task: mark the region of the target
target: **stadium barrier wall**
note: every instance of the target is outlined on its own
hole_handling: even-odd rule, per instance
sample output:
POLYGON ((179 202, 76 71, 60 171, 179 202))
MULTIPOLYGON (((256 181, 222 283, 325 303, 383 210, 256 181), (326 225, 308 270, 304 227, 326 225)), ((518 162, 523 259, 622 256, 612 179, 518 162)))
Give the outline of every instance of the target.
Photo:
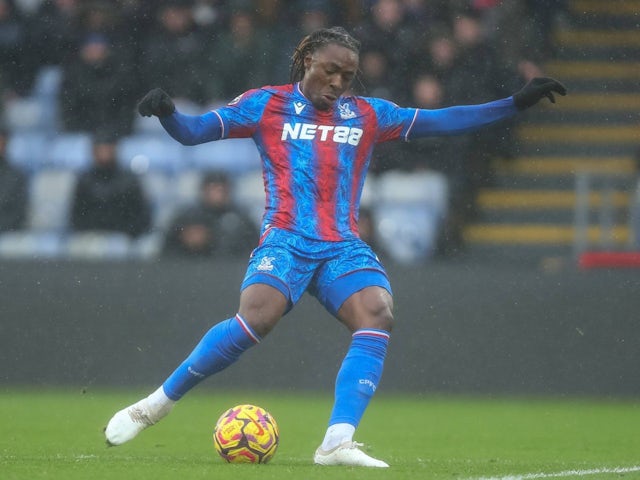
MULTIPOLYGON (((434 262, 424 268, 388 268, 395 294, 396 320, 380 391, 439 393, 624 396, 640 395, 640 382, 638 378, 640 326, 640 278, 635 270, 562 271, 551 273, 516 267, 434 262)), ((148 263, 0 262, 0 383, 4 386, 76 386, 84 388, 124 386, 156 386, 178 364, 212 323, 234 315, 246 262, 160 262, 148 263)), ((198 388, 249 388, 322 390, 331 393, 335 375, 350 338, 345 329, 307 295, 263 342, 246 353, 239 362, 198 388)))

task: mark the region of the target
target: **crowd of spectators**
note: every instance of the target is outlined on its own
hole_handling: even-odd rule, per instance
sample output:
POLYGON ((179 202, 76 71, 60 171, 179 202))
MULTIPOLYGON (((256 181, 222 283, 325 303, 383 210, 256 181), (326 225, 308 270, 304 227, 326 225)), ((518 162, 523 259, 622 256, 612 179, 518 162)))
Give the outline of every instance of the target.
MULTIPOLYGON (((479 103, 510 95, 528 79, 541 73, 541 63, 553 53, 550 31, 554 17, 565 8, 562 0, 89 0, 0 0, 0 107, 3 113, 12 102, 29 95, 43 66, 59 66, 63 76, 57 96, 59 129, 64 132, 83 132, 117 141, 134 132, 135 102, 150 88, 160 86, 178 102, 199 111, 224 103, 251 87, 288 82, 290 55, 301 37, 317 28, 340 24, 362 41, 361 70, 353 88, 355 93, 385 98, 405 106, 436 108, 457 104, 479 103)), ((461 137, 426 139, 405 144, 382 145, 374 156, 371 173, 375 176, 389 170, 435 170, 445 174, 450 184, 450 211, 445 243, 459 247, 461 226, 474 214, 474 199, 478 188, 490 181, 493 158, 516 156, 516 147, 509 123, 461 137)), ((98 182, 106 176, 104 166, 85 174, 80 182, 98 182)), ((7 181, 1 158, 0 171, 11 187, 20 190, 20 177, 7 181)), ((74 206, 72 227, 81 226, 83 217, 74 206)), ((0 227, 14 229, 19 225, 19 215, 10 225, 0 218, 0 227)))

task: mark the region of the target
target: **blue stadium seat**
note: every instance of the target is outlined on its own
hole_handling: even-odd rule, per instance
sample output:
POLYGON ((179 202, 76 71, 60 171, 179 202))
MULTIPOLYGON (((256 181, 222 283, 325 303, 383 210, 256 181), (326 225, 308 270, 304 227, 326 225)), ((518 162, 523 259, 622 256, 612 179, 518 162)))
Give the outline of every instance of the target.
POLYGON ((16 231, 14 232, 6 232, 0 235, 0 258, 32 260, 43 259, 53 259, 62 257, 64 254, 64 242, 63 238, 60 234, 52 232, 16 231))
POLYGON ((183 207, 187 205, 191 205, 197 203, 199 199, 201 182, 202 180, 202 172, 195 170, 187 170, 189 171, 182 172, 177 176, 174 183, 175 187, 176 201, 178 207, 183 207))
POLYGON ((170 221, 176 209, 176 203, 175 182, 173 178, 165 173, 156 171, 152 171, 145 174, 140 175, 140 179, 144 191, 151 205, 152 213, 152 228, 155 230, 164 230, 170 221))
POLYGON ((226 140, 205 143, 200 145, 189 147, 188 153, 189 163, 192 168, 200 170, 221 170, 233 175, 241 174, 260 169, 261 167, 260 158, 256 147, 251 139, 224 139, 226 140))
POLYGON ((92 138, 90 134, 77 132, 79 133, 62 133, 54 136, 50 144, 48 156, 48 164, 51 168, 75 171, 79 171, 88 168, 92 163, 92 138))
POLYGON ((132 249, 132 240, 125 234, 121 233, 99 232, 79 232, 70 234, 67 239, 66 246, 66 254, 69 259, 96 260, 124 260, 130 257, 132 249))
POLYGON ((40 131, 53 132, 57 124, 57 103, 55 99, 32 96, 13 99, 6 102, 4 116, 7 128, 12 132, 33 131, 40 131))
POLYGON ((31 179, 28 218, 28 224, 33 231, 63 232, 68 229, 71 202, 76 180, 76 174, 69 170, 43 170, 34 174, 31 179))
POLYGON ((10 135, 7 147, 7 157, 9 162, 19 168, 26 173, 31 174, 45 167, 48 162, 48 149, 50 141, 50 137, 45 133, 38 131, 26 131, 22 132, 15 132, 10 135))
POLYGON ((152 233, 144 235, 132 241, 130 256, 132 259, 143 260, 152 260, 156 258, 160 255, 164 241, 164 234, 161 232, 152 232, 152 233))
POLYGON ((63 81, 63 67, 56 65, 45 65, 38 69, 33 85, 32 94, 37 97, 44 98, 57 98, 63 81))
POLYGON ((448 198, 448 184, 445 176, 435 172, 406 173, 398 172, 389 172, 380 176, 376 184, 376 198, 373 206, 378 234, 383 247, 394 261, 408 265, 427 260, 434 253, 441 225, 447 214, 448 198))
POLYGON ((185 158, 185 147, 181 145, 166 134, 155 135, 151 134, 137 134, 126 137, 119 142, 117 151, 118 159, 121 165, 134 171, 141 174, 151 171, 160 171, 168 174, 172 174, 188 168, 185 158))

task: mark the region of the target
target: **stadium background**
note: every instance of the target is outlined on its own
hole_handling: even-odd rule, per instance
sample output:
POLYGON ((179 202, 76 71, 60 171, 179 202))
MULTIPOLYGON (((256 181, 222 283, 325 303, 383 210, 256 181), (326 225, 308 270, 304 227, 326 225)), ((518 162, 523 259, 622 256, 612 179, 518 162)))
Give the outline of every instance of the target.
MULTIPOLYGON (((614 178, 615 213, 624 220, 612 230, 609 248, 634 249, 631 217, 637 136, 636 98, 628 87, 636 85, 638 38, 631 32, 638 2, 522 1, 507 19, 516 34, 511 37, 495 36, 503 56, 510 46, 512 67, 522 59, 566 82, 575 100, 561 99, 555 109, 543 108, 492 138, 468 138, 469 145, 502 146, 505 150, 488 148, 492 155, 473 184, 474 213, 463 212, 463 245, 455 244, 456 257, 433 258, 433 239, 422 258, 388 263, 397 299, 398 324, 384 381, 385 388, 408 391, 614 395, 637 395, 640 390, 635 372, 639 283, 636 270, 578 270, 573 219, 574 181, 583 164, 596 178, 614 178)), ((130 130, 118 131, 120 162, 140 175, 153 198, 157 223, 146 238, 134 241, 121 236, 75 237, 66 224, 64 191, 90 162, 89 147, 93 131, 80 131, 65 124, 61 88, 69 59, 88 38, 104 40, 105 31, 73 30, 75 34, 30 38, 24 34, 14 50, 6 49, 2 61, 3 117, 12 134, 8 159, 27 174, 31 185, 30 212, 25 229, 0 235, 0 377, 5 385, 68 385, 99 386, 157 384, 211 321, 233 315, 245 259, 170 262, 157 257, 168 212, 181 202, 192 201, 199 174, 213 166, 227 168, 240 184, 257 169, 252 151, 238 158, 239 145, 191 151, 170 143, 155 123, 134 117, 135 98, 151 86, 143 68, 145 36, 154 34, 154 9, 165 3, 125 1, 111 5, 119 21, 112 45, 130 47, 131 90, 121 98, 123 115, 130 115, 130 130), (71 42, 46 46, 46 41, 71 42)), ((242 79, 249 86, 286 81, 288 55, 303 31, 304 12, 321 10, 330 24, 338 22, 365 34, 371 23, 370 7, 382 2, 204 2, 196 2, 219 13, 207 32, 220 43, 208 52, 236 52, 221 42, 229 41, 234 11, 248 13, 268 42, 275 57, 259 54, 270 68, 254 74, 231 73, 229 92, 217 74, 262 63, 230 56, 222 70, 204 60, 191 63, 188 71, 173 68, 180 79, 215 80, 216 95, 192 88, 200 97, 181 99, 181 107, 195 112, 236 96, 242 79)), ((329 389, 347 338, 313 300, 306 298, 265 343, 234 368, 233 376, 223 373, 217 385, 314 389, 329 389), (325 366, 316 361, 325 351, 333 358, 325 366)), ((389 2, 406 8, 398 32, 410 35, 447 29, 461 7, 472 8, 474 19, 500 19, 500 2, 483 1, 389 2), (423 17, 408 8, 439 6, 423 17)), ((84 12, 109 7, 110 2, 4 2, 15 7, 9 31, 37 32, 33 25, 54 27, 55 9, 64 6, 84 12)), ((362 84, 364 89, 406 104, 411 63, 422 57, 412 49, 389 82, 362 84)), ((483 101, 485 81, 497 83, 510 92, 524 80, 517 67, 506 82, 471 73, 467 101, 483 101)), ((397 150, 382 151, 374 178, 382 180, 388 171, 414 171, 398 162, 397 150)), ((589 215, 597 219, 606 195, 596 191, 588 198, 589 215)), ((599 248, 607 233, 597 224, 587 236, 599 248)), ((443 171, 449 189, 460 171, 443 171)), ((80 123, 101 129, 105 122, 80 123)), ((441 197, 428 208, 441 208, 441 197)), ((254 190, 243 193, 254 202, 254 190)))

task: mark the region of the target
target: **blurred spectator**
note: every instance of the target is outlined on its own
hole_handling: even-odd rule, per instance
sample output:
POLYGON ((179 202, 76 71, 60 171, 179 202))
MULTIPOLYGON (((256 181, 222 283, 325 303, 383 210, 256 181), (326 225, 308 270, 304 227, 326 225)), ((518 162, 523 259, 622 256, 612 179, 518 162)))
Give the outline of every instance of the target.
POLYGON ((291 60, 290 53, 294 50, 301 38, 318 29, 331 27, 330 22, 333 16, 332 4, 330 0, 297 0, 290 9, 283 9, 279 17, 280 23, 277 28, 273 28, 270 32, 277 46, 273 51, 271 75, 274 84, 281 84, 288 83, 291 60))
POLYGON ((524 0, 528 11, 526 12, 537 37, 533 40, 540 45, 542 53, 541 58, 547 58, 555 56, 555 47, 552 34, 554 22, 560 18, 564 19, 568 19, 568 4, 567 0, 524 0))
POLYGON ((354 34, 361 42, 363 51, 372 50, 379 52, 383 52, 388 64, 388 69, 391 74, 389 86, 395 87, 392 100, 399 101, 404 93, 404 87, 407 82, 407 70, 403 67, 408 64, 409 58, 418 37, 417 31, 406 21, 404 4, 399 0, 376 0, 372 7, 370 17, 355 28, 354 34))
POLYGON ((116 162, 116 141, 108 134, 99 134, 94 138, 93 149, 93 164, 90 169, 80 174, 75 188, 71 213, 71 228, 76 231, 98 231, 121 232, 133 237, 139 236, 149 230, 151 220, 149 204, 145 196, 141 185, 136 175, 121 168, 116 162))
POLYGON ((362 84, 364 95, 376 97, 391 100, 395 100, 395 94, 393 88, 392 75, 388 59, 384 52, 374 48, 370 48, 360 52, 360 71, 359 78, 362 84))
POLYGON ((224 173, 216 172, 210 172, 204 176, 201 186, 199 203, 178 213, 167 233, 164 248, 165 255, 172 256, 200 257, 245 256, 257 244, 258 238, 257 228, 248 216, 233 204, 230 180, 224 173))
POLYGON ((0 0, 0 66, 0 92, 5 100, 9 97, 19 94, 22 95, 27 91, 30 85, 21 57, 24 55, 27 33, 25 24, 20 17, 19 13, 15 7, 13 0, 0 0))
POLYGON ((91 33, 82 40, 78 54, 64 69, 64 77, 60 94, 63 124, 66 131, 78 131, 95 132, 99 130, 109 130, 112 134, 125 135, 131 131, 133 120, 133 106, 135 97, 136 83, 132 73, 131 65, 126 62, 124 58, 118 56, 108 37, 101 33, 91 33))
MULTIPOLYGON (((193 2, 186 0, 163 0, 156 13, 154 27, 143 43, 141 59, 142 84, 161 87, 175 99, 188 101, 203 105, 209 100, 207 90, 210 79, 205 77, 205 55, 212 47, 195 23, 191 7, 193 2)), ((235 54, 231 51, 225 51, 224 56, 233 60, 235 54)))
POLYGON ((0 128, 0 232, 13 230, 17 230, 23 227, 25 222, 28 198, 27 180, 23 173, 7 162, 6 155, 6 150, 9 134, 4 128, 0 128))
POLYGON ((78 38, 80 24, 79 20, 80 6, 79 0, 45 0, 40 7, 35 15, 30 18, 29 27, 29 54, 24 57, 32 57, 37 65, 62 65, 75 55, 78 38))
MULTIPOLYGON (((438 248, 440 253, 446 254, 457 251, 462 247, 463 239, 462 235, 463 227, 475 211, 475 192, 472 185, 471 173, 474 169, 469 164, 474 161, 473 148, 470 135, 455 137, 432 137, 419 139, 403 144, 398 154, 398 167, 408 171, 430 169, 446 174, 449 186, 448 211, 441 230, 441 237, 438 248)), ((442 84, 435 76, 424 74, 415 78, 412 88, 412 104, 420 108, 435 109, 444 107, 445 90, 442 84)))
POLYGON ((270 84, 274 83, 271 76, 272 59, 275 54, 274 45, 268 35, 258 27, 253 12, 249 9, 238 9, 231 12, 228 30, 222 34, 212 49, 207 63, 210 73, 207 80, 209 98, 213 100, 229 100, 257 85, 270 84))
MULTIPOLYGON (((457 104, 480 103, 507 96, 513 91, 511 87, 517 77, 516 73, 505 68, 498 60, 489 43, 479 15, 472 10, 457 14, 453 20, 453 36, 458 52, 455 64, 449 73, 445 85, 447 104, 457 104)), ((471 182, 469 187, 475 194, 477 188, 491 184, 493 171, 491 164, 492 160, 497 157, 512 158, 515 147, 512 132, 513 121, 508 121, 487 127, 481 131, 466 135, 471 142, 470 151, 471 157, 468 162, 467 166, 471 173, 471 182)))

